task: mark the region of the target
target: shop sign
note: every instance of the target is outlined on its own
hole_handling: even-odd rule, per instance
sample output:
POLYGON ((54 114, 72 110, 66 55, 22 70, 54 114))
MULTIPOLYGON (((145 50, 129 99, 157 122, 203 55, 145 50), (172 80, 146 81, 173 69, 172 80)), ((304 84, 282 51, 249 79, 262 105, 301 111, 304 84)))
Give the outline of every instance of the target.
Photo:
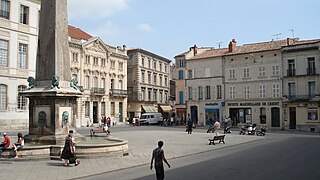
POLYGON ((228 106, 267 106, 265 105, 272 106, 278 105, 281 103, 277 102, 248 102, 246 103, 227 103, 228 106))

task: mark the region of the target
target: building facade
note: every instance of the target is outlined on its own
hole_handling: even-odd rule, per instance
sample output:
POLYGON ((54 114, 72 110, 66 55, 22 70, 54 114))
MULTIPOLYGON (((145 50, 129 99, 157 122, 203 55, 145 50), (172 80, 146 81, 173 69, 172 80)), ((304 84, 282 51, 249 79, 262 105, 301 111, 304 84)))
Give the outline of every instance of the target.
POLYGON ((128 49, 127 53, 129 57, 128 64, 128 115, 131 120, 134 117, 140 117, 142 113, 147 112, 160 112, 163 114, 163 118, 169 118, 171 110, 171 107, 169 103, 170 71, 170 63, 171 61, 165 58, 148 51, 141 49, 128 49))
POLYGON ((121 47, 113 47, 104 43, 99 37, 92 37, 88 34, 77 28, 69 26, 69 45, 70 49, 71 71, 72 77, 76 77, 83 92, 82 98, 78 98, 77 106, 78 110, 77 117, 75 117, 77 127, 95 124, 101 124, 101 117, 110 117, 113 123, 124 123, 127 115, 127 65, 128 57, 126 54, 125 46, 121 47))
POLYGON ((17 94, 20 92, 26 90, 28 85, 27 78, 31 76, 35 77, 35 61, 37 53, 37 45, 39 22, 40 0, 13 0, 1 0, 0 11, 0 89, 0 128, 15 129, 27 129, 29 124, 28 99, 17 94))
POLYGON ((174 107, 175 112, 176 116, 176 119, 182 123, 185 123, 187 115, 187 99, 188 99, 186 87, 187 72, 186 65, 186 60, 193 57, 199 53, 201 53, 207 50, 212 49, 210 48, 198 48, 195 44, 194 46, 189 48, 189 51, 187 51, 174 57, 175 59, 175 68, 173 76, 173 80, 175 81, 175 85, 176 89, 175 88, 176 99, 174 107))
POLYGON ((297 129, 303 131, 307 131, 320 132, 320 121, 319 117, 320 97, 320 40, 316 41, 310 41, 302 42, 290 45, 282 49, 283 85, 283 97, 284 125, 286 129, 297 129))

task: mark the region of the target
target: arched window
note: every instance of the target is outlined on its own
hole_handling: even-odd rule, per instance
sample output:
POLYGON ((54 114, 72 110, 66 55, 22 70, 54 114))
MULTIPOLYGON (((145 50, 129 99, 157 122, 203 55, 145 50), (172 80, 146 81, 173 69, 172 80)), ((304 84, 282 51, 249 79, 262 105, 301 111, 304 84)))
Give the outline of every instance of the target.
POLYGON ((21 86, 18 86, 18 91, 17 106, 18 110, 27 110, 27 98, 23 96, 19 95, 19 92, 22 92, 26 90, 27 88, 27 87, 23 85, 19 85, 21 86))
POLYGON ((0 84, 0 110, 6 110, 7 108, 7 86, 3 84, 0 84))

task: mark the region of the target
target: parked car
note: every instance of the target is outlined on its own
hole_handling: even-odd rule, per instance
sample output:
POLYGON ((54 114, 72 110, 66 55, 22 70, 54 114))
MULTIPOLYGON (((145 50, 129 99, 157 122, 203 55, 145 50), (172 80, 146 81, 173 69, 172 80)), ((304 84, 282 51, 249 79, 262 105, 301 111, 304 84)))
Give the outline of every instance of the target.
POLYGON ((160 124, 163 120, 162 114, 160 113, 145 113, 141 115, 140 120, 139 119, 140 124, 160 124))

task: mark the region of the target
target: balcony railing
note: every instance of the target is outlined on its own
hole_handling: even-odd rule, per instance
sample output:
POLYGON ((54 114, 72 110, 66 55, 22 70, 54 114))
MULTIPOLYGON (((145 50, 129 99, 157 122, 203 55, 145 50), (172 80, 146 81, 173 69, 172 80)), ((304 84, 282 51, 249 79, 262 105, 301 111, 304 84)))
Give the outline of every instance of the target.
POLYGON ((116 97, 117 96, 121 97, 125 97, 128 96, 128 91, 127 90, 117 89, 110 89, 109 92, 110 95, 116 97))
POLYGON ((295 76, 296 72, 296 70, 294 69, 288 69, 287 72, 287 76, 295 76))
POLYGON ((307 68, 307 75, 315 75, 316 73, 316 67, 312 67, 314 68, 307 68))
POLYGON ((95 87, 91 88, 91 93, 93 94, 100 95, 104 95, 105 93, 105 89, 104 88, 100 88, 95 87))
POLYGON ((284 95, 283 97, 287 98, 288 100, 292 102, 299 101, 303 101, 316 100, 316 98, 320 96, 320 95, 312 94, 314 95, 284 95))

